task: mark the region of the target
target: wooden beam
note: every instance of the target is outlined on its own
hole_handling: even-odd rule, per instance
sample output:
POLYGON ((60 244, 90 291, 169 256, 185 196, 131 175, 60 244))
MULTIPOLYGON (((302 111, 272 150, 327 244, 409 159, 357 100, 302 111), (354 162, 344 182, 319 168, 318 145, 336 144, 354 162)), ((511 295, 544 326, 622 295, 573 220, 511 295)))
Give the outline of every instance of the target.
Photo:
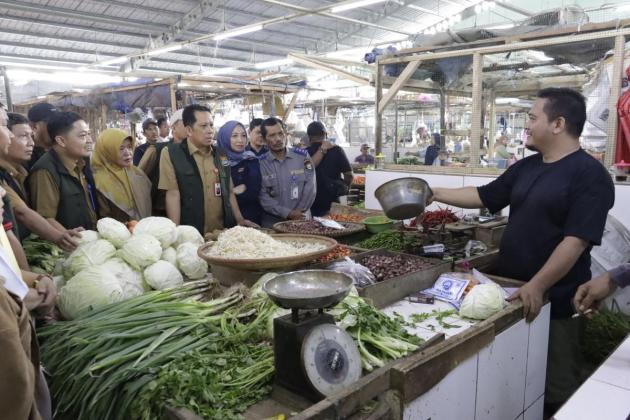
POLYGON ((434 60, 469 55, 476 53, 489 54, 521 50, 567 44, 568 47, 573 43, 615 37, 621 35, 625 36, 630 34, 630 28, 626 29, 608 30, 569 36, 559 36, 550 38, 546 38, 522 42, 516 41, 510 44, 484 47, 467 48, 450 51, 432 53, 428 53, 406 56, 382 59, 382 64, 396 64, 421 60, 434 60))
POLYGON ((317 61, 317 59, 306 58, 299 55, 289 54, 288 57, 299 63, 309 67, 317 68, 340 76, 347 79, 363 85, 369 85, 370 83, 368 79, 356 75, 350 72, 333 66, 328 64, 317 61))
POLYGON ((284 120, 286 121, 289 116, 293 111, 297 102, 297 99, 299 91, 294 93, 291 99, 289 104, 284 113, 284 120))
POLYGON ((479 53, 475 53, 473 56, 473 76, 472 99, 471 132, 471 136, 470 141, 471 145, 470 154, 470 165, 474 167, 479 167, 480 146, 482 131, 481 123, 482 103, 482 76, 483 56, 479 53))
POLYGON ((545 77, 541 75, 538 79, 526 79, 498 82, 494 87, 494 91, 498 93, 516 94, 514 93, 537 91, 543 88, 551 86, 556 87, 566 87, 581 88, 589 79, 588 75, 584 74, 577 74, 579 75, 563 76, 557 76, 545 77))
MULTIPOLYGON (((507 44, 529 40, 581 33, 585 33, 622 28, 630 25, 630 19, 624 19, 598 23, 592 23, 568 26, 564 27, 530 33, 502 37, 490 38, 465 43, 457 45, 462 49, 479 47, 490 44, 507 44)), ((426 52, 435 52, 440 50, 453 48, 453 44, 449 45, 437 45, 425 47, 418 47, 400 50, 392 54, 396 57, 401 57, 410 54, 414 54, 426 52)))
POLYGON ((614 51, 612 80, 610 82, 610 94, 608 106, 607 137, 607 141, 604 159, 604 166, 609 169, 614 162, 616 151, 616 145, 618 122, 617 103, 621 93, 622 81, 622 77, 624 68, 625 50, 625 37, 620 35, 615 38, 615 47, 614 51))
POLYGON ((494 158, 494 145, 495 141, 496 121, 496 94, 494 90, 491 90, 489 97, 489 104, 490 108, 489 111, 489 115, 488 146, 488 159, 494 158))
POLYGON ((171 112, 174 113, 177 109, 176 88, 176 83, 174 80, 170 85, 170 92, 171 112))
MULTIPOLYGON (((381 113, 377 110, 375 105, 374 115, 375 117, 374 133, 375 137, 375 155, 377 156, 382 153, 382 117, 381 113)), ((382 96, 383 84, 382 85, 383 69, 378 59, 376 64, 375 83, 375 104, 379 104, 381 100, 382 96)))
POLYGON ((421 62, 419 60, 408 63, 404 70, 401 73, 389 89, 387 93, 383 97, 378 104, 378 113, 383 112, 388 103, 393 99, 398 92, 402 86, 404 86, 407 82, 412 76, 419 66, 421 62))

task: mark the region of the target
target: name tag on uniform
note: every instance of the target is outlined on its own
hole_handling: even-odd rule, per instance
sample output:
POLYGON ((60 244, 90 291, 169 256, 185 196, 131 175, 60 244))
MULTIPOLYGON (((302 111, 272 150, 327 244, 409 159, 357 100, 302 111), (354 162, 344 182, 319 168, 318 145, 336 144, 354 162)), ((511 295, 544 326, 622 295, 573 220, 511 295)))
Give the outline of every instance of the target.
POLYGON ((289 172, 293 175, 299 175, 304 173, 304 169, 300 169, 298 170, 292 170, 289 172))
POLYGON ((222 191, 220 182, 215 182, 214 185, 214 193, 215 197, 219 197, 222 195, 222 191))
POLYGON ((291 200, 295 200, 299 199, 299 188, 297 182, 297 178, 295 174, 293 174, 291 178, 291 200))

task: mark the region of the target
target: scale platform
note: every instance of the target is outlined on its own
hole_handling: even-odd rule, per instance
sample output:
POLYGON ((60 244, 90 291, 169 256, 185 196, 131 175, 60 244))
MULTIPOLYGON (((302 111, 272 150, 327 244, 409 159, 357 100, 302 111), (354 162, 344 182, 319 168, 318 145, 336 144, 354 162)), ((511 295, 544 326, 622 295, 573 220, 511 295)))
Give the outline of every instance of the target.
POLYGON ((282 274, 268 281, 263 287, 273 301, 281 307, 292 310, 291 314, 274 319, 274 338, 275 386, 281 390, 274 390, 274 394, 284 394, 294 401, 305 400, 316 402, 343 389, 361 377, 361 363, 359 351, 352 337, 343 330, 335 325, 334 317, 323 310, 334 306, 346 297, 352 286, 352 279, 345 274, 327 270, 306 270, 282 274))

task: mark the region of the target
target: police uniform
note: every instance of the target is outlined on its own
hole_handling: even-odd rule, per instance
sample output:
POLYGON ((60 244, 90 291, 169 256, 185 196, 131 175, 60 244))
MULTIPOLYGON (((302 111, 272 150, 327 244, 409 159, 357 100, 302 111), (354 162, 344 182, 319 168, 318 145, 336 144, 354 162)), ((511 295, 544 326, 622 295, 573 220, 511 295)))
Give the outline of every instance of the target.
POLYGON ((268 153, 266 157, 260 160, 260 167, 262 179, 262 186, 260 194, 260 201, 264 211, 262 221, 262 227, 271 227, 274 223, 286 220, 290 212, 296 209, 302 211, 309 210, 315 200, 316 192, 316 180, 315 169, 307 150, 293 148, 287 150, 284 160, 278 160, 272 153, 268 153))

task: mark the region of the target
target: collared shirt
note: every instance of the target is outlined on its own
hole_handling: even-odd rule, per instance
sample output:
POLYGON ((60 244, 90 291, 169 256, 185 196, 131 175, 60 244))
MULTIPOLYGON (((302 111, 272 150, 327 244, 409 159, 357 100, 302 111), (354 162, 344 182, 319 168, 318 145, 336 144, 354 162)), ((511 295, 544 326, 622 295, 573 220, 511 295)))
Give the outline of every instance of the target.
POLYGON ((267 146, 263 145, 258 152, 250 145, 252 144, 247 144, 246 149, 246 151, 250 151, 254 153, 256 156, 260 156, 264 154, 269 152, 267 146))
POLYGON ((261 205, 267 214, 263 217, 263 226, 267 227, 278 221, 286 220, 290 212, 296 209, 302 211, 309 210, 315 200, 316 190, 316 180, 315 169, 308 153, 304 150, 287 149, 286 155, 283 160, 279 160, 271 152, 264 158, 260 160, 260 167, 262 178, 262 186, 260 194, 261 205), (297 195, 293 193, 297 187, 297 195))
MULTIPOLYGON (((223 228, 223 204, 222 197, 215 194, 215 184, 220 182, 218 170, 214 164, 213 152, 211 151, 204 153, 190 142, 187 143, 189 152, 196 162, 202 182, 204 193, 204 228, 205 232, 211 232, 214 230, 223 228)), ((160 157, 160 170, 159 189, 168 191, 171 190, 179 190, 176 174, 167 148, 164 148, 160 157)), ((223 197, 225 199, 229 199, 229 197, 223 197)))
MULTIPOLYGON (((46 170, 37 170, 31 174, 29 178, 30 194, 33 208, 45 218, 56 219, 60 198, 60 194, 59 187, 56 183, 52 175, 46 170)), ((88 189, 88 182, 83 172, 85 161, 82 159, 75 161, 59 155, 60 160, 70 175, 79 180, 83 188, 91 219, 94 225, 96 225, 97 219, 92 199, 89 194, 88 189)))
POLYGON ((3 159, 0 159, 0 167, 6 171, 15 181, 15 184, 19 187, 21 191, 17 191, 12 187, 14 186, 7 183, 2 183, 5 189, 9 198, 13 208, 24 206, 29 206, 22 197, 26 197, 25 181, 28 174, 27 170, 21 165, 15 165, 3 159))

